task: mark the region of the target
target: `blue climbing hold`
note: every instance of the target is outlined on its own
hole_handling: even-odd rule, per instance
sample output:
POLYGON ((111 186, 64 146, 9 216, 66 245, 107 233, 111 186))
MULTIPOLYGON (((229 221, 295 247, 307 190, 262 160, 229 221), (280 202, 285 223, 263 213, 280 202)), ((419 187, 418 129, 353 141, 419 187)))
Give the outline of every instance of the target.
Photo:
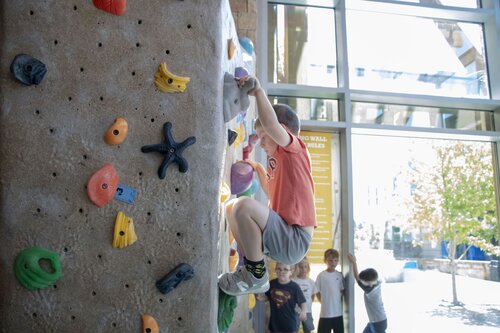
POLYGON ((10 70, 15 79, 25 85, 29 86, 33 84, 38 85, 42 80, 47 71, 45 64, 38 60, 26 54, 18 54, 12 62, 10 66, 10 70))
POLYGON ((162 294, 166 294, 175 288, 183 281, 191 279, 194 275, 194 271, 190 264, 182 263, 177 266, 165 276, 161 279, 156 282, 156 286, 162 294))
POLYGON ((247 37, 240 37, 239 40, 239 42, 242 47, 248 54, 252 55, 254 51, 254 45, 252 41, 247 37))

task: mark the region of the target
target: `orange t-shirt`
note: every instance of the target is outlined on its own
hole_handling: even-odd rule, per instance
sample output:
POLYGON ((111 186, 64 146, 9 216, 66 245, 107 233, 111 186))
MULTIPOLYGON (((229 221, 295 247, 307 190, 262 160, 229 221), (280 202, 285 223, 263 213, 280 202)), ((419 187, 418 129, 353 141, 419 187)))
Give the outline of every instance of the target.
POLYGON ((278 146, 273 156, 268 156, 267 178, 269 186, 269 206, 283 218, 289 225, 310 226, 316 226, 316 222, 314 196, 314 185, 311 172, 311 163, 309 153, 304 142, 297 137, 289 133, 291 140, 288 146, 284 147, 278 146))

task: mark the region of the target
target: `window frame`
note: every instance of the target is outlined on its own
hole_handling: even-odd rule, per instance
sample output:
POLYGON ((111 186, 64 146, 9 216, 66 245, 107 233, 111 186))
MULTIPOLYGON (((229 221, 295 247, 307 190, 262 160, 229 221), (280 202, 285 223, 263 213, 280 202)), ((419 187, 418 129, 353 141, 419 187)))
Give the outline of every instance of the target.
MULTIPOLYGON (((355 134, 366 134, 468 140, 493 142, 494 146, 493 152, 494 168, 496 176, 496 192, 499 193, 500 139, 500 2, 493 0, 481 0, 481 8, 466 8, 383 0, 257 0, 257 42, 256 46, 257 74, 262 86, 268 95, 289 96, 293 97, 337 99, 339 108, 339 122, 333 122, 302 120, 303 130, 322 131, 338 133, 340 137, 340 163, 342 246, 342 271, 346 274, 350 271, 346 254, 354 251, 354 243, 352 151, 351 136, 355 134), (394 14, 477 23, 483 24, 490 99, 478 99, 432 96, 425 95, 381 92, 350 89, 349 80, 346 30, 347 26, 345 11, 351 9, 357 9, 373 11, 381 11, 394 14), (337 51, 337 66, 338 88, 331 88, 290 84, 274 84, 267 79, 267 12, 268 4, 277 4, 315 6, 334 8, 337 51), (372 124, 360 124, 351 122, 351 101, 390 104, 396 104, 489 111, 493 113, 495 131, 470 131, 436 128, 411 128, 372 124)), ((354 295, 353 280, 349 279, 349 286, 346 296, 345 317, 348 323, 354 323, 354 295)), ((500 196, 497 194, 497 215, 500 210, 500 196)), ((348 325, 348 332, 354 332, 354 324, 348 325)), ((256 156, 264 162, 266 157, 261 153, 256 156)))

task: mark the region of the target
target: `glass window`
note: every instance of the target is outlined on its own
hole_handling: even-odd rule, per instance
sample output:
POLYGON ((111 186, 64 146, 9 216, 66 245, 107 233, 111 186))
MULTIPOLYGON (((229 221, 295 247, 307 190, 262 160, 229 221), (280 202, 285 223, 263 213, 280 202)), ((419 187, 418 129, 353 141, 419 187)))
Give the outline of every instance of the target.
POLYGON ((481 24, 459 22, 389 14, 358 11, 347 11, 347 29, 350 83, 352 88, 357 89, 455 97, 480 98, 489 98, 488 82, 483 35, 483 28, 481 24))
POLYGON ((336 121, 339 121, 338 102, 337 100, 333 100, 312 98, 301 98, 285 96, 268 96, 272 104, 286 104, 293 108, 298 113, 299 119, 304 120, 336 121))
POLYGON ((481 8, 480 5, 480 1, 476 0, 397 0, 395 1, 406 2, 416 3, 427 4, 432 4, 436 5, 449 6, 467 8, 481 8))
MULTIPOLYGON (((482 239, 483 248, 495 244, 498 231, 494 169, 494 149, 492 143, 467 141, 385 137, 373 135, 353 135, 353 180, 354 246, 360 271, 369 267, 376 269, 382 282, 383 304, 388 315, 390 332, 445 332, 454 327, 461 332, 489 332, 492 327, 484 320, 470 320, 476 313, 487 313, 493 303, 498 309, 498 294, 500 290, 500 283, 486 280, 475 272, 481 271, 478 267, 481 259, 487 263, 494 257, 479 249, 467 248, 468 239, 482 239), (478 308, 472 313, 458 312, 450 316, 453 297, 453 284, 449 269, 452 252, 458 258, 463 255, 474 268, 465 269, 457 276, 456 293, 457 301, 466 304, 477 304, 478 308), (446 246, 449 239, 462 239, 456 246, 446 246), (408 304, 407 308, 401 309, 402 300, 408 304)), ((361 332, 368 322, 361 288, 355 285, 355 315, 353 319, 356 327, 350 332, 361 332)), ((492 321, 497 328, 500 323, 500 317, 492 321)))
POLYGON ((489 131, 494 131, 492 112, 486 111, 465 110, 431 107, 427 107, 385 104, 357 102, 352 102, 352 120, 354 123, 375 124, 413 127, 436 128, 442 128, 468 130, 489 131))
POLYGON ((337 86, 336 52, 334 18, 334 10, 330 8, 309 7, 278 4, 268 4, 268 81, 275 83, 284 83, 333 87, 337 86))

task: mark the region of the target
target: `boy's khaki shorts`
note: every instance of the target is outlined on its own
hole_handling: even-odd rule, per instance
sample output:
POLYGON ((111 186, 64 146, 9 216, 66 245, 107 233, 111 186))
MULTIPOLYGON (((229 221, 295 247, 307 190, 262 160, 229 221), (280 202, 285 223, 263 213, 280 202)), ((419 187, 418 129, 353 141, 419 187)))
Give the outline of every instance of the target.
POLYGON ((263 239, 263 250, 264 254, 279 262, 288 265, 293 265, 301 261, 305 256, 310 246, 311 240, 311 236, 297 225, 290 226, 273 210, 269 208, 269 215, 267 223, 262 235, 263 239))

